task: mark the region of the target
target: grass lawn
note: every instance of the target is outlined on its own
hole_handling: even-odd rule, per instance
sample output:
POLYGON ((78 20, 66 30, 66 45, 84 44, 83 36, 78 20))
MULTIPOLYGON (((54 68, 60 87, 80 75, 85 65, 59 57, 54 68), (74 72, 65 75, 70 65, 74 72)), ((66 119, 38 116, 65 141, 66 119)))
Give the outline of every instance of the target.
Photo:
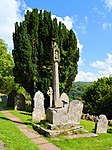
POLYGON ((34 143, 28 138, 17 128, 15 124, 14 124, 8 119, 0 112, 0 140, 2 140, 5 144, 6 148, 9 150, 39 150, 38 146, 34 143))
MULTIPOLYGON (((61 148, 61 150, 109 150, 107 149, 112 148, 112 127, 109 126, 108 129, 108 133, 106 134, 99 134, 99 136, 98 137, 86 138, 72 139, 66 138, 62 136, 59 136, 60 140, 57 140, 49 139, 51 142, 61 148)), ((84 126, 85 129, 91 132, 94 132, 94 128, 95 124, 94 122, 85 120, 81 120, 81 125, 84 126)))
POLYGON ((60 140, 55 141, 57 140, 51 140, 53 139, 49 140, 56 145, 62 149, 60 150, 105 150, 111 147, 112 147, 112 134, 104 134, 100 135, 98 137, 90 138, 83 138, 75 139, 61 138, 63 137, 59 138, 62 140, 58 141, 60 140))
MULTIPOLYGON (((52 138, 48 138, 48 140, 52 142, 54 144, 61 148, 61 150, 109 150, 109 148, 112 148, 112 127, 109 126, 108 129, 108 133, 106 134, 99 134, 99 136, 97 137, 88 138, 70 139, 63 136, 62 135, 57 138, 60 140, 56 140, 52 138)), ((32 127, 31 123, 32 125, 31 119, 32 121, 31 114, 31 113, 24 111, 22 111, 8 110, 22 120, 27 125, 31 128, 32 127)), ((14 136, 13 135, 13 134, 16 135, 17 133, 13 133, 13 132, 12 123, 9 120, 1 119, 7 123, 9 123, 9 121, 11 125, 9 127, 11 130, 6 136, 4 134, 1 138, 1 133, 0 135, 0 139, 2 139, 7 145, 8 141, 12 142, 9 140, 8 139, 6 143, 4 139, 8 137, 11 139, 13 139, 12 141, 18 142, 18 140, 19 137, 22 137, 19 140, 21 141, 25 141, 21 139, 23 138, 23 134, 18 131, 18 137, 14 136), (13 137, 8 136, 12 134, 12 136, 13 137), (17 137, 16 138, 16 139, 13 138, 17 137), (4 137, 5 136, 5 138, 4 137)), ((95 123, 91 121, 83 120, 81 120, 81 124, 80 125, 84 127, 84 129, 88 130, 90 132, 94 132, 95 123)), ((31 147, 32 149, 30 149, 30 148, 28 145, 31 141, 28 143, 29 142, 25 142, 27 146, 27 149, 29 148, 30 150, 35 150, 37 149, 32 146, 31 147)), ((3 132, 3 129, 1 129, 1 122, 0 124, 0 134, 2 130, 3 132)), ((26 146, 23 146, 21 147, 25 150, 26 150, 24 147, 26 146)), ((18 149, 21 150, 23 150, 22 149, 18 149)), ((8 132, 7 129, 6 131, 8 132)), ((18 150, 17 147, 16 149, 18 150)), ((3 128, 5 128, 4 126, 3 128)), ((14 128, 16 128, 15 126, 14 128)), ((13 150, 12 148, 11 150, 13 150)))
POLYGON ((32 128, 32 113, 31 112, 21 111, 9 110, 9 112, 13 114, 19 118, 21 118, 19 119, 25 123, 25 125, 26 125, 30 128, 32 128))
MULTIPOLYGON (((53 140, 53 138, 48 138, 48 140, 52 142, 54 144, 61 148, 61 150, 105 150, 111 147, 112 147, 112 127, 108 127, 108 133, 106 134, 101 134, 97 137, 89 138, 71 139, 66 138, 63 136, 59 136, 59 139, 61 140, 53 140)), ((21 111, 17 111, 11 110, 9 111, 11 112, 21 119, 23 121, 30 127, 31 127, 31 113, 21 111)), ((84 126, 84 129, 88 130, 90 132, 94 132, 95 123, 91 121, 83 120, 81 120, 81 126, 84 126)))

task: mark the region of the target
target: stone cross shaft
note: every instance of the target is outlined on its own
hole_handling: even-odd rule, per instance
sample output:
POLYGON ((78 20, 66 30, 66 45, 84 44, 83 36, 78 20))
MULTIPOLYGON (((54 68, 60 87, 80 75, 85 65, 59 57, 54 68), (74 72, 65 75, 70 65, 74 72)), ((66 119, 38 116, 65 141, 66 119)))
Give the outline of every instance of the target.
POLYGON ((53 104, 55 108, 62 107, 63 105, 59 98, 60 98, 59 85, 59 77, 58 68, 58 64, 60 60, 60 51, 57 44, 55 43, 57 42, 53 42, 52 44, 53 56, 53 101, 54 99, 53 104))

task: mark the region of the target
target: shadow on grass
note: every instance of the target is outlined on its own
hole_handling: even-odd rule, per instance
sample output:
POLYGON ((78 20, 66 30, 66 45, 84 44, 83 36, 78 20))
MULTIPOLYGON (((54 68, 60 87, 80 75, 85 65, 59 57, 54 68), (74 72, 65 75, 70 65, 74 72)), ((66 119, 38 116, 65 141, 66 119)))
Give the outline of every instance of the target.
POLYGON ((4 117, 0 117, 0 119, 11 121, 10 119, 4 117))
POLYGON ((112 133, 112 128, 111 128, 107 130, 107 133, 112 133))
POLYGON ((16 123, 14 124, 26 125, 32 125, 32 123, 28 122, 17 121, 13 121, 12 119, 12 122, 16 123))
POLYGON ((95 128, 90 131, 93 133, 95 133, 95 128))
POLYGON ((25 112, 20 112, 20 114, 27 115, 27 116, 31 116, 31 114, 23 113, 25 112))
MULTIPOLYGON (((33 124, 29 122, 15 121, 4 117, 0 117, 0 119, 7 120, 5 121, 10 121, 16 124, 29 125, 31 126, 33 124)), ((29 118, 29 120, 30 120, 30 119, 29 118)))

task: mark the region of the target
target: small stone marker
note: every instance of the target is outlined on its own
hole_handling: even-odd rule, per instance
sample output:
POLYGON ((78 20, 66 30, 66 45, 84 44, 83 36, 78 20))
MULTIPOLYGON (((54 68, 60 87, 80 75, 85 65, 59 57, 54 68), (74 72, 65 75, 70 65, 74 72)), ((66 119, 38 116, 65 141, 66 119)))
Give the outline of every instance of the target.
POLYGON ((96 121, 95 128, 95 133, 107 133, 108 120, 107 119, 105 115, 100 115, 98 120, 96 121))
POLYGON ((60 97, 60 101, 64 102, 63 103, 63 107, 67 107, 68 109, 69 99, 69 98, 67 94, 63 92, 60 97))
POLYGON ((39 91, 35 93, 34 98, 34 110, 32 114, 32 119, 33 121, 37 121, 44 120, 45 111, 44 104, 44 96, 42 92, 39 91))
POLYGON ((13 107, 14 109, 14 99, 17 94, 18 93, 14 90, 13 90, 8 94, 7 103, 7 107, 13 107))
POLYGON ((23 94, 18 94, 15 96, 14 103, 14 109, 17 110, 21 110, 21 111, 25 110, 25 98, 23 94))
POLYGON ((47 93, 50 97, 50 107, 52 107, 53 99, 53 91, 52 87, 49 87, 49 89, 47 93))

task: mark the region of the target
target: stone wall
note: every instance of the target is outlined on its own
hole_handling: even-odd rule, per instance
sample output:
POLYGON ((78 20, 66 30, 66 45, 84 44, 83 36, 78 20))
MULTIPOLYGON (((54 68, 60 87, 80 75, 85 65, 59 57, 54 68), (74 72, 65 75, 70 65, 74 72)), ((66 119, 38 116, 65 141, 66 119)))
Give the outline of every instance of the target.
MULTIPOLYGON (((98 116, 91 115, 88 113, 86 114, 82 114, 81 119, 89 120, 92 121, 96 122, 98 118, 98 116)), ((108 125, 111 126, 112 126, 112 120, 108 120, 108 125)))

